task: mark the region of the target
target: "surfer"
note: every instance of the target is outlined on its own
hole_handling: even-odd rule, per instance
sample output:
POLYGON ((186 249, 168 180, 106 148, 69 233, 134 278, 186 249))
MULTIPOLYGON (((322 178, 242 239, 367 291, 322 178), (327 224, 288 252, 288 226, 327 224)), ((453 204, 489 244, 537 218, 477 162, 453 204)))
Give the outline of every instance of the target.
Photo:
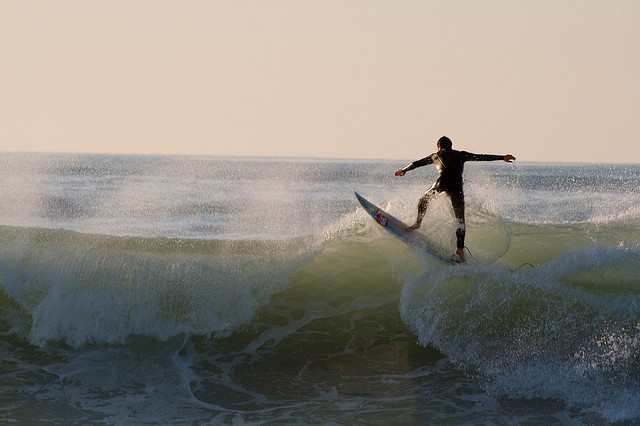
POLYGON ((437 180, 418 202, 418 211, 416 222, 405 230, 412 231, 419 228, 425 215, 429 201, 433 199, 442 192, 447 193, 451 200, 455 216, 459 223, 456 231, 457 247, 456 253, 461 262, 466 262, 464 250, 465 230, 465 210, 463 188, 463 170, 465 161, 492 161, 501 160, 511 163, 517 158, 509 154, 505 155, 474 154, 464 151, 452 150, 452 141, 444 135, 437 142, 438 151, 422 159, 415 161, 395 172, 395 176, 404 176, 406 172, 425 165, 434 164, 439 172, 439 176, 437 180))

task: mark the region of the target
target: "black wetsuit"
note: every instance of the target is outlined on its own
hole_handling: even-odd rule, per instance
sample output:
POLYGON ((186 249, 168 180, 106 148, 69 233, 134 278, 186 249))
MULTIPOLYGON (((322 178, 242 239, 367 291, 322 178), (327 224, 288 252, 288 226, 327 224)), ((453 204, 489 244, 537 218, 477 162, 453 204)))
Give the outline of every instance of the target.
POLYGON ((421 223, 426 212, 429 201, 442 192, 446 192, 451 199, 455 217, 461 223, 456 232, 457 242, 457 248, 464 248, 465 230, 465 219, 464 215, 465 211, 463 187, 463 177, 464 163, 468 161, 491 161, 502 160, 506 157, 502 155, 497 155, 475 154, 464 151, 459 151, 451 149, 442 149, 437 152, 419 160, 413 162, 401 170, 406 172, 425 165, 434 164, 439 172, 439 176, 436 181, 420 200, 418 204, 418 210, 417 223, 421 223))

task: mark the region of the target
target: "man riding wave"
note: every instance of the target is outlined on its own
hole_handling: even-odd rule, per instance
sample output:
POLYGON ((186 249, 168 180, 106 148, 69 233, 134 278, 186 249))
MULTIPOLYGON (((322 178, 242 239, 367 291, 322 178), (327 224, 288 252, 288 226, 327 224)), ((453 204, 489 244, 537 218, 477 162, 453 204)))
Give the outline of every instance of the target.
POLYGON ((457 248, 456 252, 461 262, 465 262, 464 243, 466 230, 465 225, 465 209, 463 187, 463 177, 464 163, 468 161, 493 161, 502 160, 510 163, 517 159, 510 154, 500 155, 475 154, 464 151, 452 150, 452 141, 444 135, 437 142, 438 151, 422 159, 415 161, 395 172, 395 176, 404 176, 406 172, 425 165, 434 164, 439 172, 439 176, 437 180, 418 202, 418 211, 416 222, 405 230, 412 231, 420 227, 430 201, 443 192, 447 193, 451 199, 455 217, 459 223, 458 229, 456 230, 457 248))

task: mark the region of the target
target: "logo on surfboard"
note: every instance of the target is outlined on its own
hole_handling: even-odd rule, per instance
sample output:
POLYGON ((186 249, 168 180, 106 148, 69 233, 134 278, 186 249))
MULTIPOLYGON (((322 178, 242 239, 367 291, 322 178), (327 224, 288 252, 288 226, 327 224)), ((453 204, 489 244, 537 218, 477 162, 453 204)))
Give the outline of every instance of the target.
POLYGON ((388 223, 388 218, 379 213, 377 213, 376 216, 376 222, 383 226, 383 227, 387 227, 388 223))

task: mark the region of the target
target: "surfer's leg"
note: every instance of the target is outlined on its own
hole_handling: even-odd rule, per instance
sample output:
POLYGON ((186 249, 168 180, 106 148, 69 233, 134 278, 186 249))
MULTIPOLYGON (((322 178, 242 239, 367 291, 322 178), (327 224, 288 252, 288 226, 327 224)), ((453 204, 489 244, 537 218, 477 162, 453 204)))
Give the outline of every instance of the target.
POLYGON ((416 221, 415 223, 407 228, 406 231, 412 231, 420 228, 423 219, 426 213, 429 201, 437 195, 437 191, 429 190, 421 198, 418 203, 418 208, 417 206, 418 211, 416 221))
POLYGON ((457 250, 456 252, 459 256, 462 262, 467 261, 464 252, 464 245, 466 233, 465 214, 464 196, 462 192, 453 192, 448 194, 451 199, 454 212, 454 215, 458 221, 458 227, 456 230, 457 250))

